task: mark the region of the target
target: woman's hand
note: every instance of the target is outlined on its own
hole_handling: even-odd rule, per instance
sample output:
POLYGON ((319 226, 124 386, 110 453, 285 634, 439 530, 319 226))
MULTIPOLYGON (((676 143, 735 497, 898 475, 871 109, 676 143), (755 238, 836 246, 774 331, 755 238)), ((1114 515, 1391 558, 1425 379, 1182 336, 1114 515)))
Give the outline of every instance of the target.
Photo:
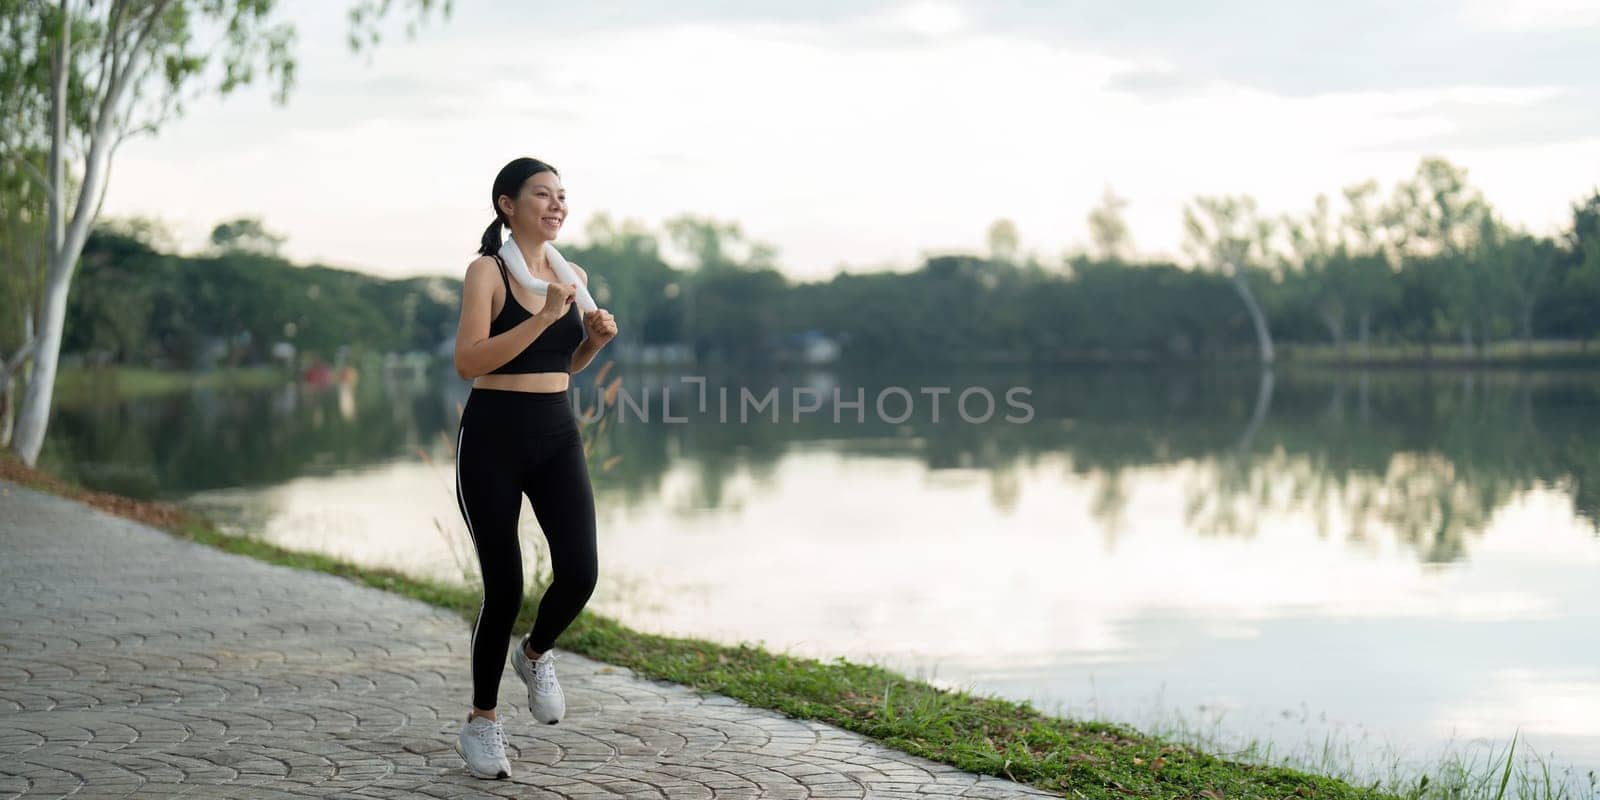
POLYGON ((590 339, 598 347, 602 347, 617 335, 617 327, 611 313, 603 309, 597 309, 586 314, 584 320, 590 339))
POLYGON ((549 320, 557 320, 564 316, 569 306, 574 300, 576 292, 576 284, 565 284, 552 282, 546 287, 545 302, 539 313, 549 320))

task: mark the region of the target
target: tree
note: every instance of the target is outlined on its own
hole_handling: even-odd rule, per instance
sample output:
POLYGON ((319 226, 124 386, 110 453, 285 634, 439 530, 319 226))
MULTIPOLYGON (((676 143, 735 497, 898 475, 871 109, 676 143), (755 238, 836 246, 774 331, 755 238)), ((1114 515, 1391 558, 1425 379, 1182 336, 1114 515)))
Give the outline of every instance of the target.
POLYGON ((1354 315, 1362 359, 1367 356, 1372 320, 1377 313, 1394 302, 1398 289, 1385 247, 1387 234, 1372 200, 1378 189, 1376 182, 1370 181, 1346 187, 1342 192, 1347 208, 1335 222, 1331 201, 1324 194, 1316 197, 1311 211, 1301 218, 1287 217, 1283 221, 1290 247, 1291 265, 1299 270, 1299 278, 1311 295, 1311 303, 1343 358, 1345 351, 1347 317, 1354 315))
MULTIPOLYGON (((294 26, 273 20, 274 0, 64 0, 4 0, 0 2, 0 39, 11 46, 0 60, 0 85, 7 99, 0 151, 7 163, 18 166, 44 195, 48 206, 43 281, 28 306, 35 323, 26 341, 4 361, 31 361, 12 444, 27 464, 35 463, 43 443, 51 407, 69 293, 77 262, 99 213, 116 150, 130 137, 157 133, 163 125, 181 115, 187 103, 206 95, 225 96, 261 77, 274 83, 274 99, 284 103, 294 80, 294 63, 289 52, 294 26), (29 159, 35 153, 47 153, 43 170, 29 159)), ((375 21, 388 12, 393 0, 360 0, 351 11, 353 48, 378 41, 375 21)), ((449 0, 409 0, 424 15, 437 6, 449 14, 449 0)))
POLYGON ((1589 197, 1573 205, 1571 229, 1565 234, 1566 268, 1564 279, 1561 283, 1562 295, 1576 312, 1569 315, 1575 318, 1574 325, 1585 339, 1600 333, 1600 315, 1593 310, 1600 307, 1600 189, 1596 189, 1589 197))
POLYGON ((1491 216, 1486 222, 1480 249, 1485 269, 1495 278, 1493 291, 1488 293, 1492 303, 1491 310, 1496 316, 1503 315, 1513 319, 1525 350, 1530 352, 1533 336, 1533 320, 1536 307, 1542 298, 1547 280, 1557 266, 1560 258, 1559 248, 1554 241, 1537 237, 1511 227, 1491 216))
POLYGON ((1477 244, 1490 208, 1480 191, 1468 183, 1466 170, 1441 158, 1422 158, 1411 179, 1397 184, 1390 203, 1385 211, 1394 239, 1393 244, 1401 254, 1415 256, 1456 255, 1468 252, 1477 244))
POLYGON ((274 257, 279 256, 285 239, 283 235, 267 230, 259 218, 249 217, 242 217, 223 222, 214 227, 210 235, 210 241, 214 250, 219 253, 250 253, 274 257))
POLYGON ((995 220, 988 229, 986 239, 990 259, 995 262, 1008 264, 1015 263, 1020 245, 1020 239, 1018 229, 1013 221, 1003 218, 995 220))
POLYGON ((121 225, 97 225, 86 244, 78 269, 80 278, 69 298, 62 348, 64 352, 89 354, 95 363, 126 363, 152 354, 152 316, 157 296, 170 282, 160 262, 165 258, 153 244, 160 241, 160 236, 141 235, 121 225))
POLYGON ((664 226, 672 244, 691 259, 691 268, 707 273, 743 267, 741 255, 748 247, 741 226, 736 222, 727 222, 685 214, 665 221, 664 226))
POLYGON ((1104 191, 1099 205, 1090 211, 1087 219, 1091 238, 1098 257, 1106 261, 1122 262, 1132 256, 1132 243, 1130 230, 1122 215, 1128 204, 1127 200, 1116 195, 1108 184, 1104 191))
POLYGON ((1246 196, 1197 197, 1184 208, 1185 235, 1184 248, 1202 268, 1219 272, 1228 278, 1248 310, 1257 336, 1260 360, 1263 365, 1271 365, 1275 359, 1271 333, 1264 313, 1249 285, 1247 271, 1253 266, 1262 266, 1269 257, 1269 245, 1275 226, 1271 221, 1260 216, 1254 198, 1246 196))
POLYGON ((118 236, 137 242, 151 250, 166 253, 175 253, 178 249, 178 237, 161 219, 152 216, 133 215, 115 218, 103 218, 97 221, 95 228, 97 232, 118 236))
POLYGON ((1437 327, 1458 333, 1469 356, 1479 341, 1486 344, 1492 333, 1492 307, 1496 302, 1494 265, 1481 245, 1494 229, 1491 208, 1479 190, 1469 184, 1466 170, 1438 157, 1422 158, 1412 177, 1397 184, 1380 217, 1394 259, 1431 274, 1445 303, 1437 319, 1437 327))
POLYGON ((1346 307, 1355 314, 1362 358, 1367 357, 1371 325, 1374 316, 1397 303, 1400 288, 1396 280, 1394 265, 1397 257, 1386 243, 1388 231, 1383 227, 1381 210, 1374 204, 1379 186, 1374 180, 1345 187, 1343 194, 1348 208, 1341 218, 1339 257, 1335 270, 1346 307))
POLYGON ((679 337, 675 302, 663 301, 669 286, 679 289, 677 273, 661 259, 659 242, 655 234, 642 221, 627 219, 617 222, 604 212, 596 212, 584 229, 586 244, 573 250, 572 258, 585 266, 592 282, 591 289, 597 300, 615 313, 619 319, 630 320, 619 335, 619 342, 635 345, 662 340, 676 341, 679 337))
POLYGON ((654 234, 640 220, 628 219, 616 224, 605 211, 597 211, 584 229, 589 248, 607 251, 632 260, 650 259, 658 259, 659 243, 654 234))
POLYGON ((1311 295, 1310 303, 1327 330, 1342 359, 1345 349, 1345 318, 1347 313, 1339 274, 1336 267, 1340 255, 1327 196, 1320 194, 1314 199, 1313 210, 1303 218, 1285 217, 1283 223, 1290 247, 1291 266, 1297 269, 1303 284, 1311 295))
POLYGON ((686 214, 667 220, 664 224, 668 237, 675 247, 690 257, 692 274, 684 280, 682 329, 697 358, 702 358, 721 346, 716 339, 720 330, 718 314, 726 312, 725 302, 731 294, 737 294, 752 286, 766 286, 777 257, 777 249, 763 242, 747 239, 739 223, 722 221, 686 214))

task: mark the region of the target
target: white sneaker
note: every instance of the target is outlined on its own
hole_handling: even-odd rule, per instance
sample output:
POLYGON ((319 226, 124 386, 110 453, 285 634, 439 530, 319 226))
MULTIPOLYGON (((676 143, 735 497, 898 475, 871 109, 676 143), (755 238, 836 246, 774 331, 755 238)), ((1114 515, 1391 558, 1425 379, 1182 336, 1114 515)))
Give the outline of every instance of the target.
POLYGON ((477 777, 494 779, 510 777, 511 767, 505 751, 506 742, 502 723, 497 719, 493 720, 480 716, 474 716, 463 727, 453 748, 465 762, 470 773, 477 777))
POLYGON ((537 661, 529 659, 525 652, 523 642, 518 642, 512 653, 512 663, 514 670, 528 687, 530 712, 539 723, 553 724, 558 723, 565 713, 564 694, 556 678, 554 667, 555 654, 553 650, 543 653, 537 661))

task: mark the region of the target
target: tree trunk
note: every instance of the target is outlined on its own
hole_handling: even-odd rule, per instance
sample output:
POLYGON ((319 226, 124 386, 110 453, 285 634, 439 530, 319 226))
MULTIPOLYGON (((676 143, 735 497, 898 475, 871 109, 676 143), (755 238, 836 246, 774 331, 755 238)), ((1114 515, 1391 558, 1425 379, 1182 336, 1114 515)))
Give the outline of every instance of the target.
POLYGON ((71 20, 67 0, 60 2, 62 27, 52 59, 51 88, 51 142, 48 180, 50 184, 46 279, 34 366, 28 373, 13 444, 26 465, 35 466, 42 445, 53 389, 60 339, 60 324, 52 324, 52 308, 57 297, 63 313, 66 299, 65 285, 57 291, 56 264, 66 238, 65 172, 66 117, 68 66, 71 45, 71 20))
POLYGON ((1346 345, 1343 326, 1343 315, 1325 306, 1319 311, 1319 315, 1327 328, 1331 339, 1336 348, 1338 357, 1341 362, 1346 360, 1346 345))
POLYGON ((0 376, 0 449, 9 448, 14 428, 15 412, 15 376, 7 372, 4 376, 0 376))
POLYGON ((103 99, 97 98, 96 118, 90 134, 83 175, 69 221, 66 203, 67 187, 65 169, 67 67, 71 43, 66 0, 62 4, 63 28, 53 60, 50 219, 48 258, 33 363, 19 409, 13 447, 26 464, 34 466, 42 448, 52 405, 70 283, 105 192, 108 166, 115 136, 116 112, 122 93, 126 90, 129 71, 113 76, 103 99))
POLYGON ((1364 362, 1370 359, 1369 345, 1370 337, 1370 326, 1371 312, 1363 310, 1358 316, 1358 339, 1361 353, 1361 357, 1364 362))
POLYGON ((34 324, 32 310, 24 312, 23 324, 24 328, 24 344, 8 358, 0 359, 0 449, 9 449, 12 444, 15 425, 17 402, 16 386, 24 369, 31 360, 36 343, 34 339, 34 324))
POLYGON ((1261 364, 1268 365, 1274 363, 1275 355, 1270 333, 1265 316, 1249 288, 1241 269, 1236 266, 1232 269, 1231 281, 1246 305, 1251 317, 1257 335, 1261 364))
POLYGON ((1521 332, 1525 357, 1531 358, 1532 354, 1532 338, 1531 321, 1533 308, 1533 304, 1530 302, 1524 304, 1521 317, 1521 332))
POLYGON ((16 451, 27 465, 34 466, 41 451, 53 398, 53 389, 57 371, 70 276, 58 281, 52 278, 46 288, 41 310, 39 337, 33 368, 26 383, 15 429, 14 444, 16 451))

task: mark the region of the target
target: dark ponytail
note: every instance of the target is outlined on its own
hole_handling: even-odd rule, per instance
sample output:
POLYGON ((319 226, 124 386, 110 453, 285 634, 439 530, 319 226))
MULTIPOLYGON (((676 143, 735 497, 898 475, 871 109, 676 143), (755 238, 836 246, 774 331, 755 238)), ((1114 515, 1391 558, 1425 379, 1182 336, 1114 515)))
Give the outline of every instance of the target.
POLYGON ((492 255, 499 252, 503 243, 501 230, 503 223, 502 215, 496 215, 496 217, 490 224, 483 234, 479 251, 479 255, 492 255))
POLYGON ((486 256, 498 253, 503 243, 501 227, 509 224, 498 204, 498 198, 502 196, 516 197, 526 180, 537 174, 548 171, 560 175, 554 167, 536 159, 524 157, 515 159, 504 166, 497 175, 492 188, 491 204, 495 217, 483 234, 478 253, 486 256))

